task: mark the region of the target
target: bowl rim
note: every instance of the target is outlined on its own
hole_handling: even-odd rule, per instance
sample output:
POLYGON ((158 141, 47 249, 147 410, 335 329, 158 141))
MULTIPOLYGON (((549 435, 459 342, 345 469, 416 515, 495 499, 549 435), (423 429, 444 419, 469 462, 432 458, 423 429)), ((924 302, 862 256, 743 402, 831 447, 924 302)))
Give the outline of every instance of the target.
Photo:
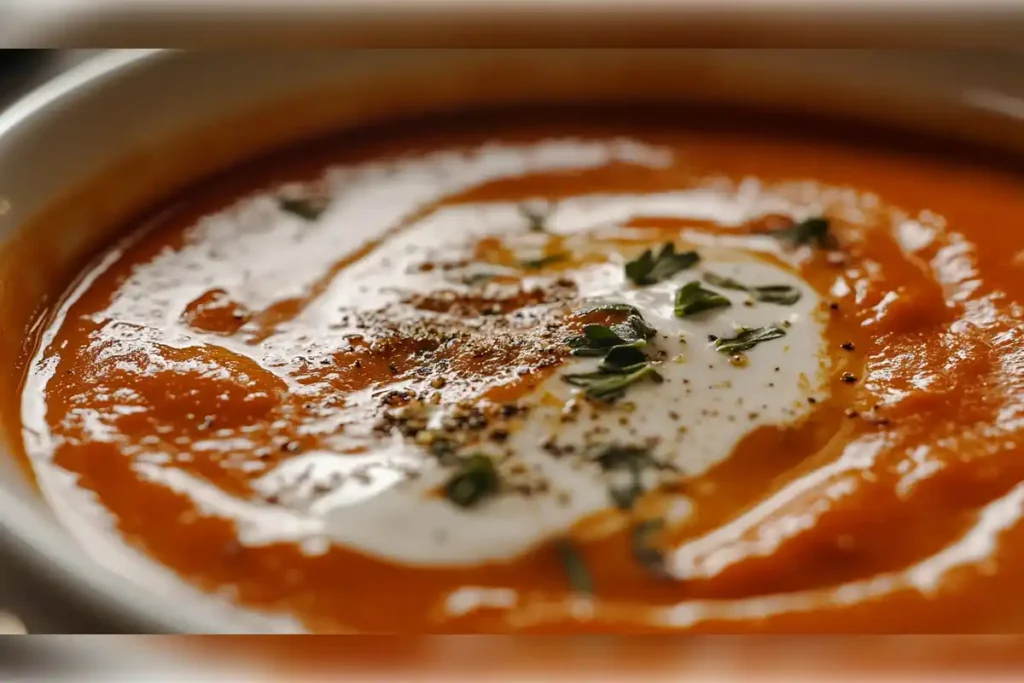
MULTIPOLYGON (((218 618, 201 605, 161 599, 138 584, 124 580, 102 567, 52 520, 29 502, 5 493, 0 486, 0 541, 6 555, 17 554, 29 570, 42 577, 73 601, 98 613, 99 617, 144 633, 174 633, 178 632, 213 633, 233 632, 222 618, 218 618)), ((110 51, 93 56, 22 96, 0 114, 0 139, 17 134, 18 129, 36 115, 74 97, 79 91, 127 71, 139 68, 170 53, 163 49, 110 51)), ((0 444, 0 457, 12 458, 6 444, 0 444)))
MULTIPOLYGON (((38 503, 7 494, 0 481, 0 551, 13 557, 55 588, 55 592, 70 599, 74 608, 83 606, 130 632, 155 633, 248 633, 244 618, 232 619, 210 601, 200 597, 184 600, 170 599, 122 577, 103 567, 46 512, 46 504, 41 498, 38 503)), ((79 94, 130 72, 174 56, 175 50, 144 49, 140 50, 114 50, 94 55, 21 97, 0 113, 0 140, 18 135, 19 129, 47 111, 71 101, 79 94)), ((965 110, 999 110, 1000 100, 985 101, 961 97, 955 105, 965 110)), ((1024 112, 1011 109, 1002 113, 1020 126, 1024 112)), ((0 458, 11 458, 7 445, 0 443, 0 458)))

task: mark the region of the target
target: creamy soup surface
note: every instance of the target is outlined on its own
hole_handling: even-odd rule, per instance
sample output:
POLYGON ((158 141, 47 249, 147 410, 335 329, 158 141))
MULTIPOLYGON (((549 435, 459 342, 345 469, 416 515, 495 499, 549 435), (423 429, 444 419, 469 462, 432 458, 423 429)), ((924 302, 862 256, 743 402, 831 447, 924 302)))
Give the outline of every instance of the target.
POLYGON ((66 525, 110 568, 157 588, 173 583, 290 630, 393 632, 863 631, 1017 631, 1024 627, 1024 328, 1024 184, 1018 172, 935 151, 927 154, 743 125, 727 126, 599 110, 458 117, 354 132, 284 153, 202 183, 138 222, 83 272, 45 318, 20 397, 24 448, 42 490, 66 525))

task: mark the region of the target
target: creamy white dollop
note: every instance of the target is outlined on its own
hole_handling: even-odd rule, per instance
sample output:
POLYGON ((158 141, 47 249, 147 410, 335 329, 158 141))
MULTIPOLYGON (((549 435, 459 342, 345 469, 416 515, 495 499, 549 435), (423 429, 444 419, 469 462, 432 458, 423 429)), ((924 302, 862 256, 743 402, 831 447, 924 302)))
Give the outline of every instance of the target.
MULTIPOLYGON (((349 500, 338 494, 336 503, 320 510, 329 540, 406 563, 434 565, 469 564, 511 557, 569 529, 581 519, 610 505, 607 478, 598 465, 567 456, 555 457, 543 447, 553 441, 561 449, 582 453, 588 446, 650 444, 652 456, 688 475, 699 475, 726 458, 745 435, 760 426, 793 422, 809 411, 808 397, 819 396, 824 378, 823 324, 815 315, 819 301, 813 291, 788 271, 750 256, 729 252, 706 258, 700 267, 644 289, 626 283, 621 264, 604 264, 566 275, 578 279, 585 297, 633 304, 658 332, 652 343, 666 355, 657 367, 665 382, 632 385, 623 400, 605 409, 581 401, 573 419, 565 420, 566 407, 580 391, 564 382, 561 375, 596 369, 598 359, 574 359, 527 399, 531 407, 522 428, 512 433, 506 446, 516 454, 506 466, 526 466, 535 478, 550 482, 547 492, 525 496, 498 496, 466 511, 433 494, 451 472, 426 468, 416 480, 375 479, 376 493, 349 500), (752 286, 786 284, 799 287, 804 295, 791 307, 762 303, 747 307, 745 292, 722 290, 734 305, 680 320, 674 313, 675 295, 680 286, 705 272, 731 277, 752 286), (740 327, 783 326, 787 336, 761 344, 748 352, 746 366, 738 367, 707 338, 733 336, 740 327)), ((425 462, 411 453, 403 460, 411 467, 425 462)), ((309 463, 292 462, 287 466, 297 472, 309 463)), ((393 457, 401 458, 401 445, 393 457)))
MULTIPOLYGON (((188 494, 202 512, 234 520, 242 543, 256 545, 290 540, 315 553, 333 543, 410 565, 464 565, 511 558, 569 529, 588 516, 610 505, 607 479, 592 461, 551 455, 543 446, 550 443, 578 452, 596 444, 650 445, 652 455, 684 475, 699 475, 725 459, 745 435, 758 427, 797 421, 809 411, 807 397, 822 396, 827 360, 816 292, 781 264, 775 240, 681 231, 682 238, 693 243, 703 257, 699 266, 643 289, 624 279, 624 257, 549 274, 540 271, 526 283, 567 277, 577 285, 580 300, 627 303, 636 307, 658 334, 650 343, 664 355, 657 368, 664 383, 638 383, 616 405, 598 411, 583 402, 572 420, 563 418, 577 391, 560 376, 595 368, 596 359, 573 359, 527 398, 531 410, 502 447, 501 475, 548 481, 546 491, 529 495, 497 495, 468 511, 435 494, 452 473, 424 455, 421 446, 397 437, 358 454, 352 451, 366 442, 373 391, 356 392, 346 397, 345 409, 303 427, 328 439, 331 447, 297 454, 254 479, 255 491, 276 504, 240 499, 182 470, 164 467, 156 456, 134 466, 142 476, 188 494), (749 306, 746 292, 718 289, 733 305, 682 320, 673 313, 678 287, 709 272, 753 286, 785 284, 800 288, 801 300, 790 306, 760 303, 749 306), (752 348, 742 368, 716 349, 708 336, 729 337, 742 327, 783 326, 787 335, 752 348), (345 480, 327 493, 315 490, 318 481, 345 480)), ((172 346, 217 345, 256 362, 285 381, 290 392, 313 395, 320 388, 295 381, 287 366, 298 347, 311 356, 341 347, 347 332, 336 311, 375 311, 400 302, 407 293, 459 288, 445 272, 417 270, 425 255, 468 254, 479 239, 493 234, 528 253, 548 238, 524 231, 520 203, 479 200, 432 207, 439 195, 460 193, 480 183, 539 172, 589 169, 616 162, 659 168, 672 163, 670 151, 638 143, 558 141, 528 147, 496 147, 477 154, 442 154, 329 172, 325 178, 335 199, 321 221, 312 227, 283 216, 268 197, 249 199, 196 225, 192 244, 160 254, 146 266, 148 279, 168 278, 157 299, 115 298, 96 320, 118 320, 129 330, 112 354, 155 343, 172 346), (335 261, 390 229, 398 229, 363 258, 337 272, 296 318, 256 345, 187 328, 171 314, 215 284, 255 311, 292 296, 306 295, 335 261), (198 268, 216 250, 218 258, 238 263, 236 282, 180 281, 180 273, 198 268), (312 253, 323 261, 303 262, 309 278, 300 286, 280 280, 312 253)), ((709 182, 704 186, 669 192, 583 195, 559 201, 548 219, 548 230, 564 238, 567 249, 583 252, 594 237, 615 238, 630 219, 647 216, 713 221, 726 228, 770 212, 801 216, 817 210, 824 194, 802 185, 796 193, 769 191, 754 182, 709 182)), ((25 395, 25 424, 43 434, 41 392, 25 395)), ((204 442, 203 448, 230 450, 244 446, 244 437, 204 442)), ((41 463, 50 447, 33 435, 28 447, 41 463)), ((52 370, 39 358, 35 384, 45 382, 52 370)), ((437 411, 459 399, 456 380, 437 411)), ((688 501, 682 496, 673 510, 685 518, 688 501)))

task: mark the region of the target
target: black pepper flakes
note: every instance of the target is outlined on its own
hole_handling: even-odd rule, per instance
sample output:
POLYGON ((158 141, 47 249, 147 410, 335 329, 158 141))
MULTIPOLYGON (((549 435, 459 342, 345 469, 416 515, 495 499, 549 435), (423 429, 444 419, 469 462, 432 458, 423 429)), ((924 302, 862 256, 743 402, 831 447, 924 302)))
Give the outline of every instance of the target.
POLYGON ((842 349, 846 351, 854 351, 855 349, 855 345, 851 342, 846 342, 841 345, 842 349))
POLYGON ((849 383, 854 383, 857 381, 857 377, 851 373, 845 371, 841 376, 841 380, 846 383, 851 384, 849 383))

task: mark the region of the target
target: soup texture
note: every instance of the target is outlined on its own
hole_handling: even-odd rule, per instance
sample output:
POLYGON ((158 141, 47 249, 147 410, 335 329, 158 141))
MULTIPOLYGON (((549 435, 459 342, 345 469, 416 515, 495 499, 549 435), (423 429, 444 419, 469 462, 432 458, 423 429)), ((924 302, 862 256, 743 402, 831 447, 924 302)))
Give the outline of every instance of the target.
POLYGON ((716 124, 688 119, 675 110, 644 114, 591 110, 469 115, 358 130, 267 158, 205 182, 148 214, 92 262, 45 317, 23 380, 20 404, 24 450, 42 490, 67 527, 105 564, 136 581, 200 592, 240 613, 319 632, 1018 631, 1024 624, 1024 451, 1024 185, 1017 170, 952 154, 937 143, 928 152, 761 126, 755 119, 716 124))

